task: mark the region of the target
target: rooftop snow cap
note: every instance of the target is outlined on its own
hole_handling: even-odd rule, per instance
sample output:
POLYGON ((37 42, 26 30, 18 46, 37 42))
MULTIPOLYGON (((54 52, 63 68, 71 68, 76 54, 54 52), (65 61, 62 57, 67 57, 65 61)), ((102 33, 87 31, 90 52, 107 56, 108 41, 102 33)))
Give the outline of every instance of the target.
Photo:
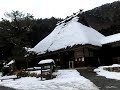
POLYGON ((101 44, 103 44, 101 45, 111 43, 115 42, 120 41, 120 33, 118 33, 113 35, 107 36, 101 40, 101 44))
POLYGON ((88 27, 84 25, 79 22, 78 23, 79 17, 76 16, 74 17, 70 20, 67 22, 65 22, 61 21, 63 22, 57 25, 59 26, 56 26, 56 27, 48 36, 38 43, 35 47, 30 50, 33 51, 38 54, 42 54, 50 51, 54 51, 62 49, 69 47, 71 47, 75 45, 82 45, 89 44, 97 46, 102 46, 100 42, 101 39, 105 37, 105 36, 101 34, 97 31, 90 27, 88 27))

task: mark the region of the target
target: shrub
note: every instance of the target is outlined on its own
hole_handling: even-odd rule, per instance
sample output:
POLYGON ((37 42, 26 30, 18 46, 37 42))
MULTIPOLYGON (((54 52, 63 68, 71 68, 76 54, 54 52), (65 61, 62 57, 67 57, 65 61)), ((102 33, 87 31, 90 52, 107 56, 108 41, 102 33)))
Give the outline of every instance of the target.
POLYGON ((37 77, 37 74, 35 73, 31 73, 30 76, 33 77, 37 77))
MULTIPOLYGON (((33 77, 40 78, 41 76, 41 74, 33 73, 28 72, 20 70, 16 72, 16 74, 18 78, 25 77, 33 77)), ((42 77, 47 79, 45 80, 47 80, 51 79, 51 75, 49 73, 46 73, 42 74, 42 77)), ((52 76, 53 79, 55 76, 52 76)))
POLYGON ((16 72, 17 77, 25 77, 29 76, 29 73, 21 70, 20 70, 16 72))
POLYGON ((41 74, 38 74, 36 78, 40 78, 41 76, 41 74))
POLYGON ((112 72, 120 72, 120 67, 106 67, 102 69, 112 72))
POLYGON ((3 76, 4 76, 8 74, 9 72, 9 67, 4 67, 1 69, 2 75, 3 76))

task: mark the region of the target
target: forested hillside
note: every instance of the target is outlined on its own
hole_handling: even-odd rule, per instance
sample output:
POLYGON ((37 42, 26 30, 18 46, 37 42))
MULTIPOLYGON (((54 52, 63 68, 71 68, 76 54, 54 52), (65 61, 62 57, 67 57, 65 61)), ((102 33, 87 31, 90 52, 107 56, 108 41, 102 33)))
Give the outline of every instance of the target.
POLYGON ((99 7, 97 7, 91 10, 87 11, 85 13, 84 12, 85 18, 90 26, 97 30, 100 30, 98 31, 105 35, 109 35, 113 34, 118 33, 120 32, 120 1, 116 1, 116 2, 106 4, 99 7))

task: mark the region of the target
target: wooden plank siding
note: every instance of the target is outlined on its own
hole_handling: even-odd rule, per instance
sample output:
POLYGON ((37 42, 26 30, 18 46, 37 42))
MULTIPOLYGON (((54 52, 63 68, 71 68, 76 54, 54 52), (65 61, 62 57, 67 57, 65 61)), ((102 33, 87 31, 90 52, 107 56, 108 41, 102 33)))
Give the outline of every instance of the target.
POLYGON ((84 55, 83 48, 77 48, 79 49, 75 49, 74 52, 74 57, 77 58, 85 56, 84 55))
POLYGON ((79 48, 74 50, 74 56, 75 58, 84 57, 94 57, 94 51, 96 51, 96 50, 86 47, 82 48, 79 48))
POLYGON ((98 58, 97 51, 98 53, 100 49, 92 47, 89 48, 88 46, 86 47, 78 48, 74 50, 75 66, 77 67, 86 66, 98 66, 99 62, 98 63, 98 58))

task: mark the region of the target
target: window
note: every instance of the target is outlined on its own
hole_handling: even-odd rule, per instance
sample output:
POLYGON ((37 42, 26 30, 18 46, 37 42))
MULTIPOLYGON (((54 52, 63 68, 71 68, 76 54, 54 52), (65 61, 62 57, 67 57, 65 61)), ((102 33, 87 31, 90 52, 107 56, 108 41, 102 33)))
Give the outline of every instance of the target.
POLYGON ((84 62, 84 57, 82 57, 82 62, 84 62))
POLYGON ((61 59, 56 59, 57 62, 61 61, 59 60, 61 59))
POLYGON ((80 61, 81 61, 81 58, 77 59, 80 61))
POLYGON ((74 60, 77 61, 77 59, 74 60))

